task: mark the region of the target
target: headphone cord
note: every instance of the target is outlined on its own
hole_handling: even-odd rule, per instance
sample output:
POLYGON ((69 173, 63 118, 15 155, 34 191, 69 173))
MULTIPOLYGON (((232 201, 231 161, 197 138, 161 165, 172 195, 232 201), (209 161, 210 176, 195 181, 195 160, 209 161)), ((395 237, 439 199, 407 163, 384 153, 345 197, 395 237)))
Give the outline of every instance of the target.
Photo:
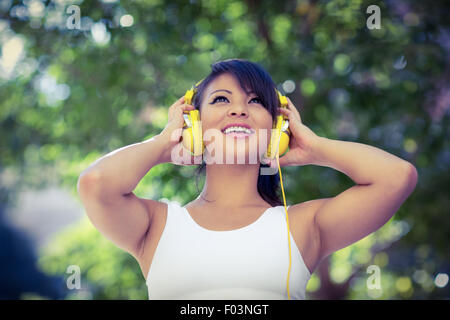
POLYGON ((289 281, 291 266, 291 247, 289 229, 289 223, 288 212, 287 212, 285 196, 283 185, 281 170, 279 162, 279 156, 277 152, 276 156, 280 177, 280 181, 283 198, 284 206, 286 214, 287 228, 287 232, 289 248, 289 266, 287 280, 287 290, 288 300, 290 300, 289 285, 289 281))

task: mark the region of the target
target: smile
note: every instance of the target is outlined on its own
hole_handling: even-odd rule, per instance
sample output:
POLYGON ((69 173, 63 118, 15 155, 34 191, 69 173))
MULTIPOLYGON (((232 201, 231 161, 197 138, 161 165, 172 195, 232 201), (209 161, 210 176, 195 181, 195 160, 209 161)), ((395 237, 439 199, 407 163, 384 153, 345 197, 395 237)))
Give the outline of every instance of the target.
POLYGON ((237 126, 232 126, 234 127, 229 127, 222 131, 225 135, 236 138, 244 138, 252 135, 253 133, 254 135, 254 130, 249 128, 237 126))

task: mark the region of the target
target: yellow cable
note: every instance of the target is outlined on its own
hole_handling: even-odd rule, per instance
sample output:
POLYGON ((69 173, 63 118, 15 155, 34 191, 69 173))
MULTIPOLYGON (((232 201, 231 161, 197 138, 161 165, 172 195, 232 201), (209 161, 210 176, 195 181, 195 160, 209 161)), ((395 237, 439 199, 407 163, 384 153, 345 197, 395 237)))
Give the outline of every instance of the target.
POLYGON ((287 230, 289 249, 289 266, 287 280, 287 288, 288 300, 290 300, 289 285, 289 281, 291 266, 291 247, 290 240, 289 225, 288 212, 287 212, 285 196, 283 185, 281 170, 279 162, 279 156, 278 151, 276 156, 278 167, 278 168, 280 176, 280 181, 283 198, 284 205, 286 214, 287 226, 287 230))

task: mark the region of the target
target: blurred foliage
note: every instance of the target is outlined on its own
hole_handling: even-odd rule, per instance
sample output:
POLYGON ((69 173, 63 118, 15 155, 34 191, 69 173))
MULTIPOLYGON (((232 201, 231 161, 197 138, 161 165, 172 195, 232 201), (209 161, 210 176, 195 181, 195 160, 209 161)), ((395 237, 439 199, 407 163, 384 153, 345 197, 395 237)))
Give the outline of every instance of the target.
POLYGON ((1 260, 0 269, 0 300, 12 300, 16 299, 36 297, 44 299, 63 299, 65 296, 64 292, 65 284, 61 276, 49 276, 40 270, 37 265, 38 259, 31 240, 23 231, 16 228, 7 221, 4 217, 4 209, 0 203, 0 256, 1 260))
MULTIPOLYGON (((379 298, 449 298, 449 285, 439 288, 432 283, 439 272, 450 274, 448 236, 450 228, 449 209, 449 178, 450 38, 448 2, 333 0, 329 1, 295 0, 270 1, 214 0, 167 1, 160 0, 114 1, 64 1, 17 0, 0 2, 0 44, 3 50, 0 65, 0 173, 1 201, 14 206, 16 193, 25 185, 41 188, 53 183, 70 188, 75 197, 77 177, 90 163, 114 149, 147 139, 161 131, 167 120, 167 108, 195 82, 207 75, 213 62, 236 57, 258 62, 268 70, 281 91, 288 95, 301 112, 303 122, 320 136, 369 144, 378 147, 413 163, 419 171, 418 187, 391 221, 375 233, 327 259, 324 272, 315 272, 308 286, 309 298, 377 298, 366 291, 367 265, 380 265, 383 291, 379 298), (381 29, 370 30, 366 27, 367 7, 374 4, 381 8, 381 29), (68 29, 66 8, 74 4, 78 5, 81 13, 81 29, 68 29)), ((42 264, 50 273, 63 274, 69 264, 80 265, 87 290, 72 294, 71 298, 146 298, 146 287, 138 265, 132 257, 108 243, 85 221, 80 225, 65 231, 41 257, 42 264)), ((283 175, 287 200, 291 203, 333 196, 352 186, 352 180, 328 167, 307 166, 283 168, 283 175)), ((137 196, 155 199, 166 198, 184 203, 196 197, 197 192, 192 174, 194 169, 164 164, 155 167, 145 176, 135 191, 137 196)))
POLYGON ((75 265, 80 268, 80 289, 67 289, 66 299, 147 299, 147 289, 144 278, 136 261, 132 256, 119 249, 100 234, 92 225, 88 219, 84 218, 79 224, 69 227, 57 236, 52 243, 41 253, 40 266, 51 274, 60 274, 65 272, 66 281, 70 281, 69 277, 73 272, 66 272, 68 266, 75 265))

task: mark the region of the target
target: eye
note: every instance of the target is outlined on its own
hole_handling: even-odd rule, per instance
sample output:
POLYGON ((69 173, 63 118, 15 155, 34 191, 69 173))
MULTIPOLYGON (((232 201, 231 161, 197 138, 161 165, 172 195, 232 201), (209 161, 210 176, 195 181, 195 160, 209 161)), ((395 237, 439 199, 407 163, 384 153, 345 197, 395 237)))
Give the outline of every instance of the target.
POLYGON ((260 101, 258 103, 262 104, 262 100, 260 98, 256 97, 251 100, 251 101, 256 99, 256 100, 260 101))
POLYGON ((223 96, 219 96, 215 98, 214 99, 211 104, 217 103, 215 102, 218 101, 220 99, 224 99, 229 100, 225 97, 223 96))
MULTIPOLYGON (((227 102, 229 100, 225 97, 223 96, 219 96, 215 98, 214 98, 211 104, 213 104, 220 100, 221 101, 225 101, 223 100, 224 98, 227 102)), ((250 101, 256 100, 258 104, 259 103, 262 104, 262 100, 260 98, 256 97, 254 99, 253 97, 250 101)))

